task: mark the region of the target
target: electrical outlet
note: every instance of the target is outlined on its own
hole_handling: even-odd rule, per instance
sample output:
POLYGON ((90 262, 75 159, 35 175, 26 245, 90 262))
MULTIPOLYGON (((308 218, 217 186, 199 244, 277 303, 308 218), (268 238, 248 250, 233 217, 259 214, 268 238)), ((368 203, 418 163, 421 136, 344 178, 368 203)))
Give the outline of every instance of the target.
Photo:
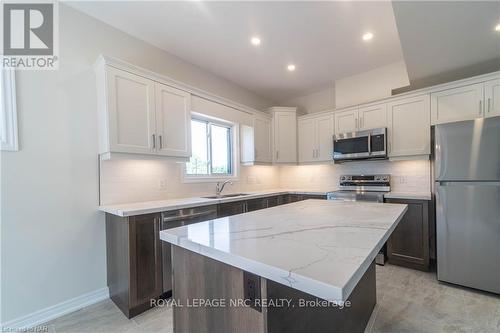
POLYGON ((407 176, 399 176, 399 183, 402 184, 407 184, 407 176))
POLYGON ((261 304, 261 291, 260 276, 244 271, 243 274, 244 292, 244 296, 245 302, 249 303, 250 307, 260 312, 262 311, 261 304))
POLYGON ((158 183, 158 189, 161 190, 166 190, 167 188, 167 180, 165 179, 160 179, 158 183))

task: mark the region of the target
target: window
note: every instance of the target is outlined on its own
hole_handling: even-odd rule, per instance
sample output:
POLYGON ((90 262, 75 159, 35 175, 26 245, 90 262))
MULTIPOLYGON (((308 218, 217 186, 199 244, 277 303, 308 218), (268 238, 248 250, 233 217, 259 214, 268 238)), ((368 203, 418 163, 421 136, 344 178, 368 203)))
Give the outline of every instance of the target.
POLYGON ((14 151, 18 151, 17 113, 16 108, 15 79, 15 75, 13 70, 4 70, 0 69, 0 106, 1 110, 0 115, 0 128, 1 150, 14 151))
POLYGON ((224 123, 201 119, 193 118, 191 122, 191 135, 192 155, 190 160, 186 165, 186 177, 199 178, 212 178, 234 176, 232 145, 232 126, 224 123))

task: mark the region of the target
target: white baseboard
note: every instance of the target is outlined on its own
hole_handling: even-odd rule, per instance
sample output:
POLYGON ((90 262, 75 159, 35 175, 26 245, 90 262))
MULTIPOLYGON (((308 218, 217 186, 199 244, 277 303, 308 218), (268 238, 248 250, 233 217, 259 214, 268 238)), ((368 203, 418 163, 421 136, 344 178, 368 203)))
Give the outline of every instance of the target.
POLYGON ((109 298, 109 289, 107 287, 88 293, 60 303, 32 313, 6 322, 1 324, 2 329, 11 329, 30 328, 44 323, 61 316, 67 314, 109 298))

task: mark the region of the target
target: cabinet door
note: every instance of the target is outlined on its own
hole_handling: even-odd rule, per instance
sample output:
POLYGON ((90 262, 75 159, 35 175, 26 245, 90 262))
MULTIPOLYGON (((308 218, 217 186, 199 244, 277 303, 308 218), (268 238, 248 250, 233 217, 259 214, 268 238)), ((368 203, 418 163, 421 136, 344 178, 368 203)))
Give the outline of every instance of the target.
POLYGON ((398 265, 425 270, 429 268, 429 213, 428 202, 424 201, 392 199, 387 199, 386 202, 394 203, 407 204, 409 208, 387 242, 388 249, 388 254, 389 262, 398 265))
POLYGON ((315 119, 310 118, 308 119, 300 119, 298 122, 298 154, 299 162, 313 162, 316 157, 316 138, 317 134, 315 130, 315 119))
POLYGON ((358 128, 358 108, 352 109, 335 113, 335 133, 338 134, 356 131, 358 128))
POLYGON ((334 124, 334 118, 333 114, 329 114, 321 117, 316 118, 316 127, 315 125, 317 142, 316 147, 316 161, 333 161, 333 146, 334 124))
POLYGON ((497 79, 485 82, 485 116, 487 117, 500 116, 500 79, 497 79))
POLYGON ((484 83, 479 83, 477 84, 469 85, 437 92, 431 94, 431 103, 432 125, 451 122, 455 121, 470 120, 483 117, 483 111, 484 107, 483 103, 484 93, 484 83))
POLYGON ((260 198, 256 199, 248 200, 246 202, 245 212, 249 212, 266 208, 268 207, 268 203, 266 198, 260 198))
POLYGON ((155 112, 154 89, 154 82, 146 78, 113 68, 114 67, 107 67, 107 71, 108 97, 107 97, 109 136, 109 149, 113 152, 125 153, 156 154, 155 147, 155 112))
POLYGON ((268 163, 272 162, 272 155, 271 132, 271 120, 262 118, 255 118, 254 123, 254 136, 255 162, 268 163))
POLYGON ((388 146, 389 156, 403 156, 426 155, 430 155, 430 115, 429 94, 395 101, 388 103, 388 146))
POLYGON ((360 107, 359 110, 359 128, 363 130, 377 128, 387 127, 387 103, 382 104, 360 107))
POLYGON ((246 202, 244 201, 237 201, 239 202, 223 203, 218 205, 217 211, 217 217, 219 218, 243 213, 245 212, 246 202))
POLYGON ((293 163, 297 162, 297 134, 296 136, 297 129, 296 116, 295 112, 275 112, 274 117, 274 144, 275 152, 274 161, 281 163, 293 163))
POLYGON ((131 217, 129 222, 130 262, 130 303, 131 307, 145 304, 149 305, 150 299, 156 298, 162 294, 162 271, 161 248, 161 240, 159 239, 160 225, 160 216, 157 214, 150 214, 131 217))
POLYGON ((162 84, 156 83, 156 89, 155 93, 156 97, 156 123, 157 145, 157 151, 159 155, 178 157, 190 157, 191 153, 191 146, 190 142, 191 138, 190 130, 191 126, 191 95, 184 91, 162 84))

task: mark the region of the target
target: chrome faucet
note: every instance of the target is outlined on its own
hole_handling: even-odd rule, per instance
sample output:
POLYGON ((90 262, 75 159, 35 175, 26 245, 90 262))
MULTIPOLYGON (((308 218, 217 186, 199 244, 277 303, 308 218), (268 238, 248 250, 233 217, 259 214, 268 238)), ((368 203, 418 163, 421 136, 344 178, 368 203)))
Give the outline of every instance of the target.
POLYGON ((216 196, 220 196, 226 184, 228 184, 229 183, 231 185, 234 183, 230 180, 225 180, 225 181, 221 183, 222 182, 217 182, 216 187, 216 196))

